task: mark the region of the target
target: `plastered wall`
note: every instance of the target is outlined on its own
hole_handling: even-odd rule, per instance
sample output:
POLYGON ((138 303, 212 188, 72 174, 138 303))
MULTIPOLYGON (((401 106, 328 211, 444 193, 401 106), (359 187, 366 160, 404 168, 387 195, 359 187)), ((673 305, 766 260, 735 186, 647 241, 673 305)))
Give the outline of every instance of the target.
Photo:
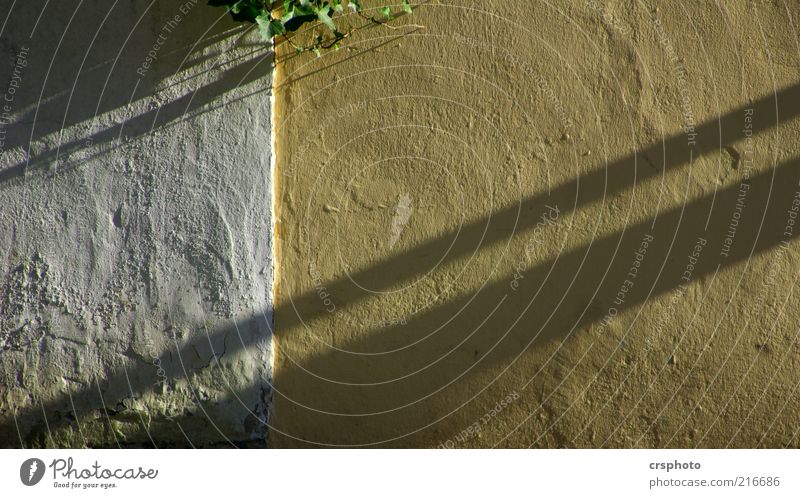
POLYGON ((0 92, 4 93, 0 164, 0 443, 6 446, 199 446, 264 445, 271 392, 272 249, 271 91, 273 59, 269 47, 229 20, 225 12, 198 2, 91 1, 11 2, 0 21, 0 92))
POLYGON ((798 372, 797 292, 798 106, 798 4, 791 2, 573 2, 429 1, 392 24, 395 29, 369 25, 317 60, 280 52, 277 84, 280 272, 276 313, 276 380, 272 441, 276 446, 589 447, 797 446, 798 372))

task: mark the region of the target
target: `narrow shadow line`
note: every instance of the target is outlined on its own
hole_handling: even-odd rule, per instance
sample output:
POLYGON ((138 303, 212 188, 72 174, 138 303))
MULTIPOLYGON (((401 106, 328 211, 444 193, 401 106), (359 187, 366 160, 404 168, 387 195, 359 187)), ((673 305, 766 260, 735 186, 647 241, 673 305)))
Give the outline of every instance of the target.
MULTIPOLYGON (((385 41, 373 46, 371 46, 367 49, 361 50, 354 54, 335 62, 326 64, 321 68, 304 74, 300 76, 294 76, 279 85, 275 86, 275 91, 279 90, 285 86, 290 85, 321 72, 329 70, 339 65, 343 64, 356 58, 370 53, 375 51, 396 41, 416 32, 420 31, 420 28, 416 28, 389 38, 385 41)), ((280 63, 284 61, 279 61, 280 63)))
MULTIPOLYGON (((323 68, 314 72, 286 82, 288 84, 347 61, 358 55, 371 52, 397 39, 418 31, 422 28, 417 25, 402 25, 392 26, 378 22, 373 22, 359 17, 366 23, 353 29, 352 33, 381 27, 398 31, 405 27, 411 27, 415 29, 404 32, 386 42, 370 48, 354 56, 348 57, 334 64, 328 64, 323 68)), ((290 51, 285 55, 281 56, 276 59, 276 63, 281 64, 285 63, 303 54, 294 51, 290 51)), ((288 35, 291 38, 305 36, 315 28, 313 26, 288 35)), ((285 38, 276 45, 276 52, 280 52, 282 47, 287 45, 291 46, 289 38, 285 38)), ((400 19, 408 15, 406 12, 399 12, 393 20, 400 19)), ((415 10, 420 6, 430 3, 430 0, 426 0, 413 8, 415 10)), ((377 7, 369 10, 377 11, 377 7)), ((357 15, 352 13, 348 15, 357 15)))
POLYGON ((195 91, 178 98, 158 108, 151 110, 84 138, 71 141, 33 156, 29 160, 18 163, 0 171, 0 184, 19 178, 50 164, 60 157, 66 157, 87 147, 87 144, 98 144, 108 146, 118 143, 120 135, 124 133, 127 138, 134 139, 148 134, 155 130, 179 119, 186 115, 200 110, 231 89, 249 84, 263 77, 263 72, 258 69, 269 70, 273 54, 271 52, 265 55, 240 64, 225 71, 213 82, 201 87, 195 91))
MULTIPOLYGON (((45 79, 43 74, 36 73, 39 68, 27 67, 26 71, 33 69, 34 73, 25 75, 33 81, 39 79, 44 87, 40 95, 18 94, 16 101, 12 126, 36 125, 22 133, 8 133, 3 149, 25 148, 67 128, 74 127, 114 110, 123 108, 128 104, 127 95, 140 75, 133 64, 113 64, 121 57, 139 58, 139 50, 145 48, 142 58, 157 39, 147 40, 143 25, 133 16, 125 34, 130 35, 123 46, 101 41, 105 35, 117 37, 118 33, 110 22, 98 27, 96 42, 91 45, 77 34, 81 29, 67 30, 58 49, 66 51, 54 59, 51 74, 59 76, 45 79), (85 65, 77 64, 70 56, 75 53, 85 54, 85 65), (107 81, 117 92, 102 92, 107 81), (85 102, 94 98, 91 106, 85 102)), ((191 21, 183 24, 189 29, 181 34, 189 39, 196 38, 194 43, 175 46, 170 42, 164 44, 158 55, 159 65, 171 68, 180 62, 180 72, 191 71, 195 66, 206 63, 216 56, 212 47, 225 39, 241 36, 245 29, 230 22, 218 22, 228 15, 210 10, 197 10, 191 21)), ((40 41, 46 49, 57 50, 56 46, 48 46, 48 41, 40 41)), ((152 19, 158 23, 158 15, 151 12, 152 19)), ((118 18, 116 22, 126 24, 118 18)))

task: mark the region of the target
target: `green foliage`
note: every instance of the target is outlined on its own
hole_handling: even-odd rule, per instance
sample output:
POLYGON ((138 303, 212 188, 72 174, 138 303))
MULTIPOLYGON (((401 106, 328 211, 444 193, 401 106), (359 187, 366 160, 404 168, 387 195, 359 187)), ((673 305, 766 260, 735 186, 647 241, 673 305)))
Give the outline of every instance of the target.
MULTIPOLYGON (((269 41, 276 37, 297 31, 304 25, 318 23, 324 26, 328 33, 328 38, 317 35, 311 45, 304 47, 297 46, 289 40, 298 52, 309 51, 319 54, 320 49, 338 48, 338 42, 350 35, 350 31, 339 30, 335 18, 347 9, 372 23, 383 24, 394 19, 399 13, 394 13, 390 7, 383 7, 377 10, 381 16, 376 18, 365 14, 365 8, 360 0, 285 0, 281 1, 261 0, 209 0, 208 5, 226 7, 235 21, 256 24, 263 39, 269 41)), ((402 12, 411 13, 412 8, 408 0, 402 0, 402 12)))

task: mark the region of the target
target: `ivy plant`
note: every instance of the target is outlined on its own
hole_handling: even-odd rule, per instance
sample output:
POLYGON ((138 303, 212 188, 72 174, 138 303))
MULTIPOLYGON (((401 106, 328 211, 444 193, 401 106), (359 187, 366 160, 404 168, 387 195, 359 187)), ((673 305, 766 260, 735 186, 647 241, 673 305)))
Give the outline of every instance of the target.
POLYGON ((374 24, 384 25, 402 13, 412 13, 412 8, 408 0, 402 0, 401 11, 394 11, 388 6, 377 9, 378 17, 367 15, 361 0, 285 0, 281 1, 263 0, 208 0, 211 6, 226 7, 235 21, 256 24, 264 40, 270 41, 279 36, 283 36, 294 47, 296 52, 312 51, 320 56, 320 49, 338 48, 339 42, 350 35, 353 29, 340 30, 335 18, 347 9, 374 24), (327 31, 327 36, 315 35, 312 44, 305 46, 296 45, 288 36, 289 33, 297 31, 303 26, 317 23, 324 26, 327 31))

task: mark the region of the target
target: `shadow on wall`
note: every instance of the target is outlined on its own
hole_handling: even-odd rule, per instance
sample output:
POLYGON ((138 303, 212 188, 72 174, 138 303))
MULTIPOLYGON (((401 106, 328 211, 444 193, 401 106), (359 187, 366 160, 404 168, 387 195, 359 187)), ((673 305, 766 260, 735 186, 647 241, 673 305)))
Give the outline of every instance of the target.
MULTIPOLYGON (((529 268, 498 277, 445 302, 436 303, 401 323, 365 330, 346 352, 331 347, 298 363, 284 356, 276 368, 276 398, 285 397, 272 429, 287 434, 282 445, 346 445, 425 446, 455 438, 461 430, 480 418, 486 408, 469 404, 492 384, 457 391, 454 385, 468 385, 473 374, 486 369, 497 373, 493 383, 532 347, 559 343, 577 332, 610 335, 609 326, 624 310, 635 309, 651 299, 683 288, 687 257, 699 244, 702 255, 692 267, 691 282, 713 277, 729 266, 748 263, 752 255, 786 248, 800 233, 786 230, 787 214, 800 188, 800 158, 793 158, 733 186, 727 187, 614 233, 529 268), (655 264, 641 265, 632 285, 618 278, 628 273, 633 256, 642 247, 655 264), (728 242, 732 214, 743 201, 747 206, 736 219, 735 245, 728 242)), ((676 135, 552 189, 551 193, 533 196, 367 268, 319 285, 340 310, 411 281, 432 266, 467 258, 478 251, 513 238, 527 239, 553 205, 561 207, 560 217, 593 206, 606 197, 683 168, 690 182, 694 160, 740 142, 745 116, 753 116, 753 135, 779 131, 777 126, 800 116, 800 85, 795 85, 697 127, 697 145, 689 149, 685 134, 676 135), (642 157, 665 158, 658 171, 642 165, 642 157)), ((317 289, 300 294, 283 296, 276 310, 276 337, 299 334, 330 314, 317 289)), ((619 341, 595 341, 591 356, 605 360, 619 341)), ((526 407, 534 417, 550 393, 530 395, 543 403, 526 407)), ((557 360, 550 368, 567 377, 573 364, 559 365, 557 360)), ((620 340, 641 342, 642 337, 628 337, 620 340)))
MULTIPOLYGON (((207 404, 243 403, 237 394, 237 379, 220 363, 223 358, 265 347, 264 339, 269 336, 272 325, 267 315, 254 315, 251 319, 211 330, 197 331, 197 337, 187 343, 172 335, 170 347, 158 357, 146 357, 128 350, 129 366, 97 374, 92 384, 81 390, 65 392, 63 397, 55 399, 32 399, 26 408, 13 407, 0 425, 0 441, 3 447, 61 447, 66 443, 70 447, 112 446, 177 447, 194 447, 199 433, 217 435, 213 438, 220 447, 260 447, 264 441, 231 439, 226 430, 218 425, 205 409, 207 404), (182 380, 185 385, 184 390, 188 391, 192 406, 166 417, 127 406, 126 401, 149 395, 170 393, 182 380), (204 374, 220 377, 230 388, 224 399, 217 397, 212 402, 194 378, 201 370, 204 374), (102 425, 101 431, 96 427, 99 419, 102 425), (58 442, 52 435, 58 431, 58 442)), ((245 423, 250 433, 263 432, 264 422, 254 412, 245 423)), ((153 411, 161 411, 164 407, 154 407, 153 411)), ((268 385, 272 379, 262 379, 268 385)))
MULTIPOLYGON (((4 140, 0 148, 0 194, 23 192, 26 185, 55 183, 60 177, 117 161, 135 147, 147 147, 151 137, 162 137, 172 127, 258 94, 269 96, 269 86, 258 81, 272 73, 273 53, 264 45, 244 40, 246 29, 232 24, 225 10, 205 7, 205 2, 166 3, 154 1, 80 2, 76 0, 43 7, 42 2, 16 2, 4 32, 0 32, 0 54, 5 62, 0 77, 4 87, 17 89, 3 117, 4 140)), ((220 445, 259 444, 259 441, 230 441, 230 434, 206 414, 205 405, 253 405, 238 396, 272 380, 264 378, 255 386, 242 387, 240 379, 226 377, 236 373, 229 365, 243 363, 236 353, 259 350, 259 355, 270 353, 271 309, 262 309, 246 319, 243 313, 194 328, 191 340, 181 339, 175 331, 160 330, 144 340, 168 347, 149 358, 135 342, 142 339, 141 322, 103 337, 92 329, 62 350, 77 351, 75 359, 61 353, 62 343, 11 344, 25 332, 13 321, 24 318, 25 309, 5 322, 7 309, 0 309, 0 363, 16 369, 20 386, 26 369, 64 370, 64 377, 42 378, 43 383, 52 381, 63 395, 56 398, 11 396, 12 386, 0 386, 0 446, 11 446, 113 443, 191 446, 193 432, 215 433, 220 445), (190 407, 176 411, 168 407, 153 407, 167 419, 126 406, 126 401, 150 393, 169 394, 178 378, 183 380, 190 407), (80 366, 83 357, 96 358, 102 349, 112 351, 114 360, 88 374, 93 382, 71 381, 67 372, 80 366), (199 371, 230 387, 225 398, 208 399, 208 393, 195 389, 194 380, 199 371), (88 419, 105 419, 105 435, 83 434, 88 419), (20 354, 39 356, 41 365, 19 361, 20 354), (64 428, 74 434, 53 441, 52 434, 64 428), (118 439, 119 425, 124 425, 131 441, 118 439), (60 354, 65 364, 44 364, 60 354), (152 442, 151 433, 160 434, 160 441, 152 442), (116 341, 131 343, 125 351, 116 341)), ((17 238, 16 227, 0 226, 0 240, 12 240, 11 247, 0 250, 5 266, 15 267, 13 252, 17 238)), ((263 405, 244 423, 247 434, 264 433, 263 405)), ((188 260, 209 256, 205 253, 178 255, 188 260)), ((138 239, 133 236, 123 242, 136 247, 138 239)), ((0 284, 0 308, 7 304, 0 284)), ((143 207, 142 226, 150 221, 143 207)), ((257 396, 267 404, 268 391, 257 396)), ((121 223, 119 212, 115 214, 114 225, 121 223)), ((147 227, 133 227, 147 235, 147 227)), ((180 157, 189 165, 192 157, 180 157)), ((209 187, 222 190, 228 184, 209 187)))
POLYGON ((0 184, 30 174, 54 172, 74 167, 125 144, 231 102, 220 98, 229 91, 256 81, 271 67, 273 54, 263 46, 240 40, 246 29, 241 26, 231 27, 226 15, 217 9, 185 10, 186 14, 150 2, 148 9, 140 14, 132 6, 121 6, 116 1, 103 12, 90 3, 64 10, 74 12, 73 18, 51 19, 33 24, 39 10, 27 6, 17 7, 11 13, 13 18, 27 18, 32 23, 30 40, 2 40, 10 59, 23 50, 29 58, 49 58, 48 64, 37 64, 35 73, 21 66, 20 86, 28 90, 13 102, 13 119, 8 125, 3 151, 16 151, 14 160, 4 159, 0 175, 0 184), (214 48, 217 43, 238 38, 238 46, 249 48, 246 52, 225 59, 214 48), (96 31, 82 29, 87 20, 104 22, 96 31), (156 76, 167 73, 172 76, 165 80, 156 76), (176 40, 197 40, 184 45, 176 40), (207 81, 209 72, 214 74, 214 81, 207 81))
MULTIPOLYGON (((316 409, 297 407, 288 417, 303 434, 287 429, 290 435, 328 444, 356 445, 361 444, 413 445, 432 438, 422 435, 429 426, 440 440, 453 436, 462 426, 438 422, 467 399, 447 399, 449 382, 467 382, 477 370, 502 368, 533 346, 564 338, 592 323, 601 330, 621 285, 618 280, 606 280, 606 276, 625 274, 629 260, 614 255, 634 253, 646 239, 651 260, 666 261, 664 268, 645 266, 617 312, 643 304, 647 298, 680 288, 685 255, 703 237, 708 253, 718 254, 742 190, 739 184, 659 215, 655 222, 636 224, 527 270, 520 276, 511 273, 411 318, 407 324, 377 328, 363 334, 363 340, 350 349, 362 351, 386 351, 417 341, 415 346, 375 358, 329 351, 301 365, 285 363, 279 372, 282 391, 275 394, 316 409), (559 318, 532 310, 554 310, 571 316, 559 318), (325 398, 303 399, 303 393, 325 393, 325 398), (366 441, 359 436, 366 427, 373 439, 366 441), (572 329, 553 326, 572 320, 572 329), (584 289, 598 289, 595 295, 585 294, 584 289)), ((3 156, 2 183, 37 181, 51 173, 74 167, 127 141, 161 130, 219 103, 226 90, 255 80, 272 56, 254 48, 252 55, 229 61, 213 82, 200 84, 191 93, 177 94, 178 84, 201 76, 191 71, 213 56, 201 53, 217 40, 240 35, 236 30, 203 31, 209 22, 197 25, 200 43, 186 47, 171 46, 168 38, 154 63, 177 68, 175 81, 153 81, 154 71, 137 72, 141 65, 119 64, 119 59, 144 61, 155 33, 135 31, 121 53, 118 45, 97 43, 96 50, 87 51, 95 33, 85 32, 74 45, 58 47, 59 36, 53 36, 51 48, 30 48, 53 56, 52 69, 40 74, 24 73, 25 82, 47 81, 41 92, 27 92, 27 99, 14 102, 20 117, 10 129, 4 151, 25 150, 21 157, 3 156), (64 50, 88 55, 85 63, 58 55, 64 50), (115 123, 114 110, 129 108, 128 118, 115 123)), ((141 427, 141 440, 153 432, 146 413, 126 413, 126 407, 106 403, 161 389, 163 379, 185 380, 200 409, 194 415, 170 421, 189 437, 173 444, 190 445, 192 431, 213 422, 203 414, 204 394, 193 384, 194 369, 210 367, 218 376, 226 373, 212 369, 222 359, 260 346, 269 321, 263 315, 229 325, 204 330, 187 342, 176 341, 156 359, 131 356, 129 367, 98 374, 93 384, 55 400, 33 399, 27 407, 15 407, 0 427, 0 440, 5 445, 30 443, 52 445, 49 433, 63 427, 75 427, 75 444, 81 444, 81 414, 71 407, 88 403, 101 409, 111 438, 119 420, 141 427), (29 434, 20 434, 17 421, 35 425, 29 434)), ((458 233, 447 233, 356 273, 352 280, 379 291, 416 278, 424 261, 447 253, 446 261, 457 260, 511 236, 524 237, 535 229, 548 205, 588 207, 610 193, 620 192, 669 170, 691 169, 691 159, 682 134, 557 188, 546 195, 531 197, 462 228, 458 233), (637 166, 637 158, 644 155, 665 158, 660 172, 637 166)), ((785 212, 798 187, 800 164, 795 158, 750 179, 747 196, 748 208, 740 221, 735 244, 725 259, 701 258, 692 278, 710 277, 724 267, 746 261, 752 254, 775 250, 798 234, 784 234, 785 212)), ((753 134, 773 131, 778 123, 796 118, 800 110, 800 84, 748 106, 756 117, 753 134)), ((286 297, 278 311, 281 335, 303 333, 305 326, 328 314, 316 290, 286 297)), ((712 153, 741 138, 744 107, 700 127, 693 158, 712 153)), ((372 296, 344 278, 322 284, 342 308, 372 296)), ((132 30, 110 25, 99 40, 132 30)), ((12 56, 20 47, 3 47, 12 56)))
MULTIPOLYGON (((747 180, 747 210, 742 214, 734 244, 725 258, 716 258, 728 230, 731 215, 741 198, 741 185, 731 186, 659 215, 653 222, 638 223, 524 271, 522 275, 507 274, 463 296, 435 305, 404 324, 370 330, 352 350, 385 351, 416 343, 392 354, 365 356, 329 351, 302 364, 281 363, 278 396, 288 396, 292 412, 280 415, 303 429, 302 435, 280 426, 298 446, 310 441, 331 445, 420 445, 434 438, 445 440, 463 427, 442 422, 449 414, 470 399, 448 399, 447 392, 451 382, 468 382, 472 373, 482 369, 501 369, 537 344, 568 338, 574 332, 591 324, 602 331, 611 307, 618 313, 681 287, 686 254, 703 239, 709 257, 700 259, 691 278, 711 277, 725 267, 747 261, 752 255, 773 250, 791 242, 800 232, 785 234, 785 216, 800 182, 800 163, 795 157, 747 180), (649 258, 663 263, 663 267, 643 266, 622 303, 614 304, 621 283, 605 276, 625 274, 630 261, 618 254, 633 254, 647 241, 649 258), (541 310, 571 314, 560 319, 541 310), (303 399, 305 391, 325 398, 303 399), (366 429, 373 439, 366 441, 359 436, 366 429), (573 322, 569 330, 552 324, 573 322), (598 289, 594 295, 587 295, 584 289, 598 289)), ((670 170, 692 169, 692 160, 740 140, 744 112, 754 111, 753 134, 772 132, 779 123, 800 115, 800 84, 704 124, 697 129, 699 143, 689 152, 684 135, 675 136, 579 179, 555 187, 550 194, 528 198, 484 218, 357 272, 351 279, 381 291, 416 277, 424 259, 447 254, 448 261, 466 257, 475 250, 507 239, 511 235, 524 238, 534 229, 549 205, 588 208, 609 193, 622 191, 670 170), (665 157, 660 172, 637 166, 637 156, 665 157)), ((286 296, 276 311, 280 328, 278 336, 303 333, 303 328, 327 312, 315 289, 302 294, 286 296)), ((195 349, 218 350, 222 341, 227 355, 252 346, 248 340, 231 340, 232 333, 267 325, 249 322, 202 336, 187 346, 174 348, 173 358, 192 354, 195 349)), ((343 278, 322 284, 342 308, 367 298, 370 294, 343 278)), ((69 401, 64 399, 16 411, 16 417, 35 417, 69 401)), ((118 372, 98 381, 100 386, 125 384, 129 372, 118 372)), ((4 440, 16 433, 15 426, 3 426, 4 440)), ((168 375, 181 376, 189 373, 176 366, 168 375)), ((74 424, 73 417, 66 412, 61 424, 74 424)), ((152 365, 139 365, 131 368, 152 370, 152 365)), ((73 396, 93 396, 91 389, 73 396)), ((136 384, 133 393, 147 387, 136 384)))

